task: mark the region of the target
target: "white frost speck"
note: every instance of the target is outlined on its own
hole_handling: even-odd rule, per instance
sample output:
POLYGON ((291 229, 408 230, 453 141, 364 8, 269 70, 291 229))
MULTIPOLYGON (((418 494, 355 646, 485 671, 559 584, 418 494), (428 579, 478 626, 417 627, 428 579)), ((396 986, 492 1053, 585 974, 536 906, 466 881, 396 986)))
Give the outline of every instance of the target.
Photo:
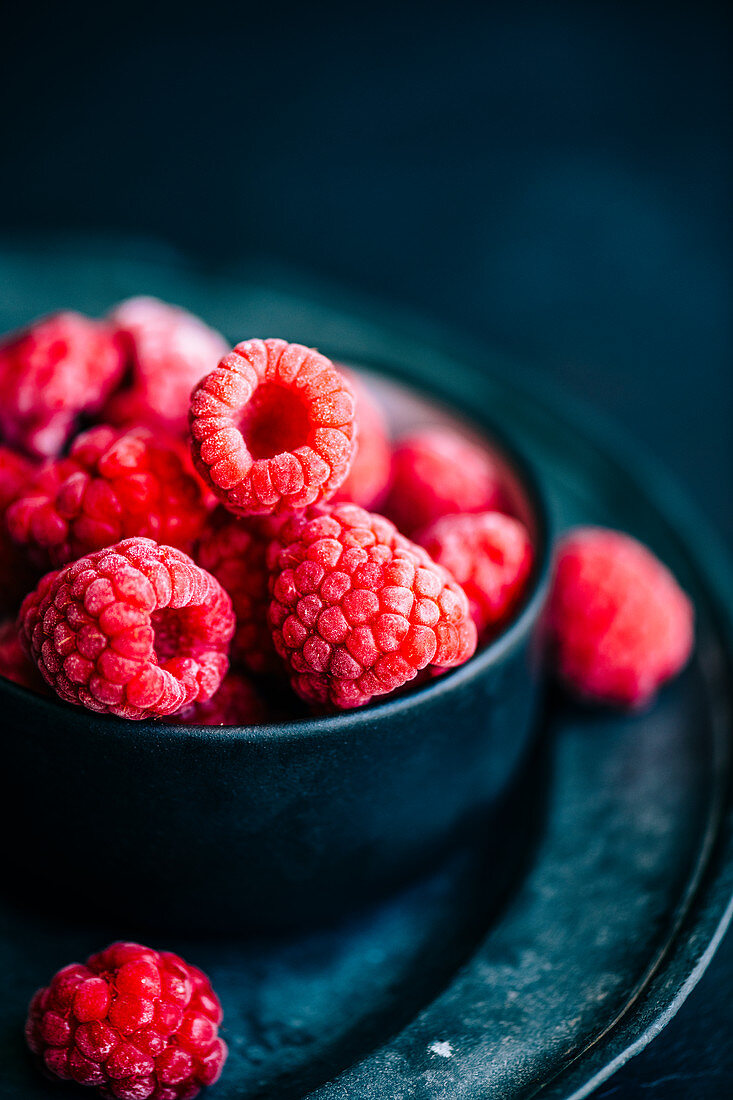
POLYGON ((429 1047, 430 1052, 444 1058, 449 1058, 453 1055, 453 1050, 449 1041, 434 1041, 429 1047))

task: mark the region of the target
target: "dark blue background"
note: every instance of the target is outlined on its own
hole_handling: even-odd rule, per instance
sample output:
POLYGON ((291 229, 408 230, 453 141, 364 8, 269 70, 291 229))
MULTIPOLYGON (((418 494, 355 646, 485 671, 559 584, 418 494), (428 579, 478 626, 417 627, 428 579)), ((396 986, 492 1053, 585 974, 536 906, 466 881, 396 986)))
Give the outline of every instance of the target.
MULTIPOLYGON (((702 509, 733 544, 733 374, 731 370, 729 192, 731 180, 730 83, 725 69, 730 43, 724 5, 707 4, 585 3, 445 5, 440 15, 426 5, 280 5, 257 11, 237 6, 55 5, 49 10, 27 5, 6 15, 0 79, 4 155, 0 183, 0 235, 111 231, 168 239, 207 264, 260 257, 275 258, 421 311, 513 352, 614 415, 687 485, 702 509)), ((710 972, 662 1037, 599 1092, 603 1097, 716 1097, 728 1094, 733 1080, 733 947, 729 940, 710 972)))

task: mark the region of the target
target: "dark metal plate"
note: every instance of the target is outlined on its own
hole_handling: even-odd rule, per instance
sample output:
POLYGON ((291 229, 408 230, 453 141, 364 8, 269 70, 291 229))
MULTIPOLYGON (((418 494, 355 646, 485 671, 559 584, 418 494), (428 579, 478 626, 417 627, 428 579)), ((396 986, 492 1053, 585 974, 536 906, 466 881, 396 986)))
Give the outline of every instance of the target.
MULTIPOLYGON (((549 703, 546 735, 523 793, 537 813, 511 816, 433 878, 344 926, 281 941, 194 941, 166 943, 209 971, 224 1003, 231 1057, 215 1095, 221 1098, 317 1096, 318 1100, 461 1100, 480 1097, 583 1096, 658 1032, 701 975, 727 922, 733 881, 728 758, 733 709, 731 697, 730 572, 702 525, 631 449, 619 461, 605 431, 586 412, 570 411, 485 352, 452 348, 438 332, 414 342, 399 322, 332 305, 334 294, 309 297, 266 278, 204 278, 176 262, 139 261, 110 248, 103 253, 6 251, 0 259, 0 330, 60 304, 98 311, 120 296, 146 291, 188 305, 234 337, 278 334, 411 381, 480 418, 483 408, 529 451, 544 473, 561 523, 598 522, 623 527, 647 541, 668 561, 694 596, 699 614, 697 655, 691 667, 647 715, 624 718, 584 711, 555 696, 549 703), (484 883, 497 874, 506 882, 506 902, 499 913, 488 906, 484 883)), ((0 1002, 0 1095, 16 1100, 59 1094, 39 1077, 24 1053, 21 1032, 27 998, 56 967, 136 928, 61 928, 6 903, 0 957, 7 991, 0 1002)), ((73 885, 74 847, 70 841, 70 889, 73 885)))

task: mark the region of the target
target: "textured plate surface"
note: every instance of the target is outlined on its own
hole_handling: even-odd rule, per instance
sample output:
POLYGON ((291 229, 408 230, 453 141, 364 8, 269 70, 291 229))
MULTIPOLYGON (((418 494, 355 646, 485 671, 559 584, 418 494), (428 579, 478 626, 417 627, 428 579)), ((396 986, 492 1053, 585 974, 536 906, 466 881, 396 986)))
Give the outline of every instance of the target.
MULTIPOLYGON (((388 318, 384 325, 293 291, 231 277, 202 279, 182 264, 135 260, 123 254, 6 252, 0 260, 0 329, 62 304, 97 312, 121 296, 149 291, 191 307, 231 336, 280 335, 318 345, 328 353, 419 385, 480 421, 483 410, 531 453, 547 482, 560 523, 597 522, 622 527, 648 541, 677 572, 698 607, 698 650, 692 666, 647 715, 622 718, 577 709, 555 696, 548 705, 545 735, 524 793, 537 813, 513 816, 511 805, 492 833, 421 885, 343 926, 280 942, 166 942, 209 971, 223 998, 231 1058, 214 1094, 224 1100, 247 1097, 414 1098, 418 1100, 583 1095, 661 1027, 704 968, 725 922, 733 881, 728 777, 731 701, 728 574, 706 539, 694 557, 686 543, 693 519, 631 454, 620 464, 585 416, 567 415, 521 385, 499 360, 440 350, 441 336, 416 343, 388 318), (506 882, 506 903, 499 913, 488 910, 482 884, 499 873, 506 882)), ((8 990, 0 1006, 0 1095, 16 1100, 59 1094, 36 1074, 25 1055, 20 1034, 25 1005, 32 991, 59 966, 116 938, 145 934, 131 928, 68 928, 37 913, 23 913, 15 898, 4 906, 0 961, 8 990)), ((70 884, 75 860, 83 851, 83 838, 69 838, 70 884)))

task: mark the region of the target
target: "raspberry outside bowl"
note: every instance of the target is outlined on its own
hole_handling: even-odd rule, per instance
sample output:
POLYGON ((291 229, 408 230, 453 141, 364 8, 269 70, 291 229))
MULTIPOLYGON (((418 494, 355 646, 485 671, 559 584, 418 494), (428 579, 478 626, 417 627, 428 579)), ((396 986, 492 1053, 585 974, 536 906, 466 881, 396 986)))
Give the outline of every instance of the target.
POLYGON ((255 727, 191 727, 102 717, 2 681, 0 688, 6 733, 4 828, 14 838, 7 866, 18 897, 113 920, 116 926, 203 931, 286 928, 332 920, 417 876, 473 832, 489 826, 491 815, 529 755, 540 697, 540 620, 547 593, 551 542, 548 512, 541 486, 524 457, 492 430, 490 434, 507 469, 535 544, 535 566, 522 605, 506 629, 462 667, 385 702, 331 716, 255 727))

